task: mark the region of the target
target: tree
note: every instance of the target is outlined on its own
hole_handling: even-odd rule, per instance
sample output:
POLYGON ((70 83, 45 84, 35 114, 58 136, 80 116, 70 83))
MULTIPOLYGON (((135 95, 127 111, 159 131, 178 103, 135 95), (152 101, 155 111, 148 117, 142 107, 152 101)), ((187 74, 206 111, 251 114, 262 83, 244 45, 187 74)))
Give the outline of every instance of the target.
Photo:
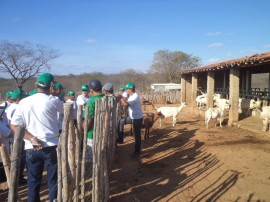
POLYGON ((15 81, 18 88, 22 88, 23 84, 29 79, 41 73, 45 70, 50 70, 50 62, 60 56, 59 55, 58 51, 49 48, 39 44, 35 45, 28 42, 20 43, 13 43, 6 41, 0 41, 0 72, 4 72, 9 74, 15 81))
POLYGON ((179 81, 179 73, 183 70, 199 66, 200 58, 193 56, 190 54, 185 53, 181 51, 178 51, 172 52, 168 50, 159 50, 154 54, 154 58, 151 66, 150 69, 155 73, 161 74, 164 81, 165 82, 175 82, 179 81))

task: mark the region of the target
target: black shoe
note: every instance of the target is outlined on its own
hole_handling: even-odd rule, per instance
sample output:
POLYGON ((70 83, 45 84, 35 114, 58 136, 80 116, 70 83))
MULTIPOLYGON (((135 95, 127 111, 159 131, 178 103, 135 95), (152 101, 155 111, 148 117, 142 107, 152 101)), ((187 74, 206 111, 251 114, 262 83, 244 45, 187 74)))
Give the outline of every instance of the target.
POLYGON ((125 143, 122 141, 124 140, 119 139, 118 140, 117 138, 116 143, 121 144, 125 143))
POLYGON ((22 178, 20 179, 19 180, 19 185, 23 185, 27 184, 27 179, 23 178, 22 178))
POLYGON ((135 152, 131 154, 131 157, 139 157, 140 156, 140 152, 135 152))

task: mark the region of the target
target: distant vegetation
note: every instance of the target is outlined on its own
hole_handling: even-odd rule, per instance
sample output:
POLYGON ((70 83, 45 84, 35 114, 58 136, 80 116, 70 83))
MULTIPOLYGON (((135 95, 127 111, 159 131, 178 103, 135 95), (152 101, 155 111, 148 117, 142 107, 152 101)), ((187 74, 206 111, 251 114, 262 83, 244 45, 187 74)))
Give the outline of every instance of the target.
MULTIPOLYGON (((118 92, 119 88, 124 85, 128 82, 134 82, 138 91, 149 91, 151 83, 166 82, 162 76, 158 74, 144 73, 139 72, 133 69, 129 69, 118 74, 105 74, 98 72, 86 74, 76 75, 71 74, 64 76, 59 76, 55 75, 55 80, 61 83, 67 90, 71 89, 75 91, 80 91, 81 84, 88 84, 90 79, 97 79, 101 80, 102 84, 109 83, 107 82, 113 83, 115 88, 115 92, 118 92)), ((13 90, 17 89, 17 86, 13 79, 0 78, 0 92, 3 99, 5 95, 5 92, 9 90, 13 90)), ((32 91, 34 89, 34 85, 36 81, 36 77, 34 77, 25 82, 22 89, 26 92, 32 91)))

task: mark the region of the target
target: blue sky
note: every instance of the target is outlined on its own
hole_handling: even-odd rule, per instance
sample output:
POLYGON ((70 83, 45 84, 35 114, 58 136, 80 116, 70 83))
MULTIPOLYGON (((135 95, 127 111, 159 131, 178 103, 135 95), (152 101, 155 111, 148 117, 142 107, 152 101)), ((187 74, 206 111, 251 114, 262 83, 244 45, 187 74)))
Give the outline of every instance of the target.
POLYGON ((270 0, 164 0, 91 0, 79 1, 59 0, 55 1, 51 0, 0 0, 0 40, 8 40, 12 42, 21 42, 28 41, 35 44, 39 43, 61 51, 61 56, 53 62, 51 72, 58 75, 90 73, 92 72, 117 73, 130 68, 145 71, 149 69, 155 52, 159 50, 182 51, 200 57, 202 65, 214 63, 234 58, 270 51, 270 0))

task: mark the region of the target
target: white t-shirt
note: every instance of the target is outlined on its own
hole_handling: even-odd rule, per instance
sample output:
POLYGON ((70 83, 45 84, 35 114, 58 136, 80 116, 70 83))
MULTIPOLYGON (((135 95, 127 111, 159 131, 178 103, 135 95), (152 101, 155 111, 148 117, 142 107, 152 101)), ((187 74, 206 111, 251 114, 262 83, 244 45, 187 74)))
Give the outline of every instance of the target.
POLYGON ((65 102, 69 103, 73 103, 73 115, 74 119, 77 119, 77 104, 76 100, 73 101, 69 99, 65 102))
MULTIPOLYGON (((63 102, 58 97, 52 96, 42 93, 38 93, 21 100, 12 118, 11 123, 13 125, 18 125, 26 127, 26 130, 36 137, 40 140, 44 142, 43 147, 54 146, 58 144, 59 129, 58 124, 57 116, 57 112, 63 114, 63 102)), ((32 149, 33 147, 30 141, 25 140, 25 149, 32 149)))
MULTIPOLYGON (((7 108, 6 106, 5 113, 4 111, 2 118, 3 116, 3 120, 2 121, 7 125, 8 125, 7 112, 7 111, 9 107, 12 103, 11 103, 7 101, 5 102, 3 102, 0 106, 3 106, 4 108, 6 102, 7 104, 7 108)), ((3 113, 1 112, 5 109, 0 109, 0 115, 3 113)))
POLYGON ((13 114, 14 116, 14 112, 15 112, 18 105, 17 103, 12 103, 6 110, 6 114, 7 118, 8 126, 10 125, 13 114))
POLYGON ((143 118, 142 108, 141 106, 141 102, 139 97, 137 93, 136 92, 132 95, 130 95, 127 101, 129 105, 128 109, 129 115, 131 119, 138 119, 143 118))
POLYGON ((128 94, 125 90, 122 94, 122 97, 127 98, 128 98, 129 95, 128 94))
MULTIPOLYGON (((4 123, 0 121, 0 139, 2 143, 6 146, 7 152, 9 155, 9 138, 6 137, 9 136, 11 132, 11 129, 8 128, 5 123, 4 123)), ((2 162, 1 155, 0 156, 0 162, 2 162)))
POLYGON ((77 105, 82 105, 83 107, 82 117, 84 118, 84 113, 85 115, 84 109, 85 111, 85 106, 90 98, 89 96, 89 98, 82 96, 84 95, 79 95, 77 98, 77 105))

